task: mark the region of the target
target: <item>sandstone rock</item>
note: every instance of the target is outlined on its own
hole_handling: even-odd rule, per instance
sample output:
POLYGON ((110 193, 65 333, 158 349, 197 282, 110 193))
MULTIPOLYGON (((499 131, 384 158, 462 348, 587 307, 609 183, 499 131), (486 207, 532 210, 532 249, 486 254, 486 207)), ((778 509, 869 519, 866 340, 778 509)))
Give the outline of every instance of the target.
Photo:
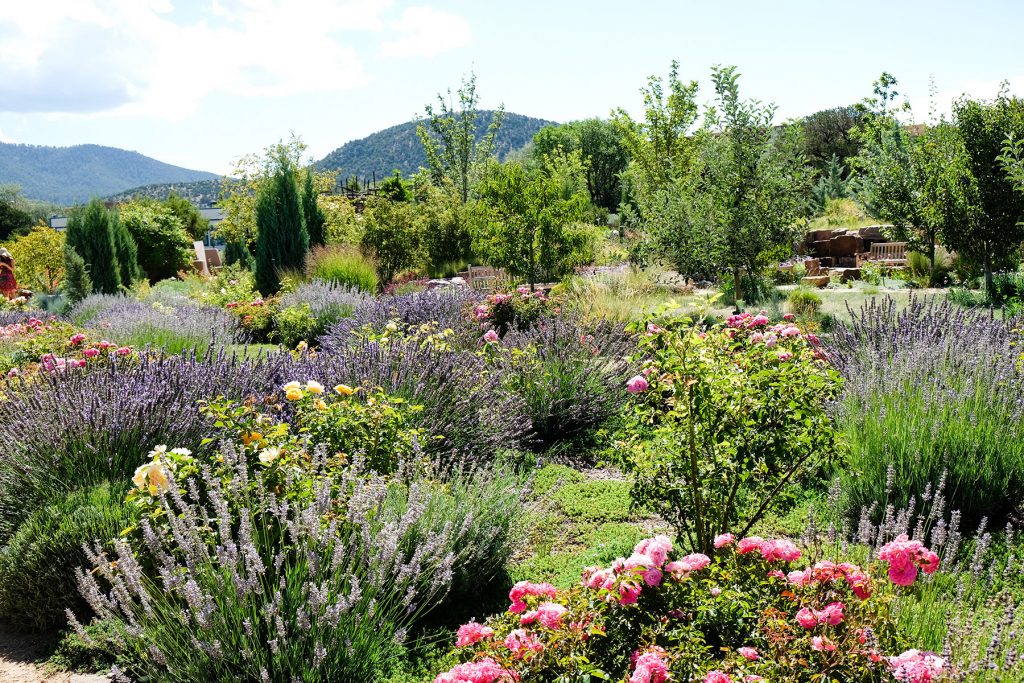
POLYGON ((830 282, 830 277, 827 275, 821 275, 817 276, 809 276, 801 278, 801 284, 805 286, 821 288, 827 287, 830 282))

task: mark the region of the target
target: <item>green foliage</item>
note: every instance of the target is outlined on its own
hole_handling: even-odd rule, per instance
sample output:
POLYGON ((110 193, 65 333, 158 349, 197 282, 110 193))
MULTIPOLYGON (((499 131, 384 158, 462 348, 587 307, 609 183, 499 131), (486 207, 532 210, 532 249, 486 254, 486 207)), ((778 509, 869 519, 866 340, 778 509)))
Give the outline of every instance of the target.
MULTIPOLYGON (((844 106, 819 111, 804 118, 802 122, 803 132, 802 146, 804 155, 810 164, 825 175, 829 175, 829 168, 835 163, 842 165, 847 163, 847 159, 857 155, 860 149, 861 143, 855 132, 865 114, 856 106, 844 106)), ((844 170, 842 176, 845 180, 848 175, 844 170)))
MULTIPOLYGON (((457 92, 457 109, 452 110, 444 96, 438 95, 439 111, 429 104, 425 106, 426 121, 417 126, 417 134, 422 144, 433 183, 440 186, 446 178, 454 185, 464 203, 468 201, 472 182, 476 174, 493 156, 497 136, 504 118, 504 109, 502 105, 493 114, 485 135, 477 137, 477 121, 481 114, 477 109, 479 98, 476 92, 476 75, 471 72, 457 92)), ((446 94, 451 97, 451 90, 446 94)))
POLYGON ((428 255, 428 267, 431 275, 438 277, 452 275, 461 270, 471 257, 471 234, 466 205, 462 202, 455 187, 449 184, 439 187, 431 185, 425 187, 416 205, 417 212, 424 225, 423 235, 428 255))
POLYGON ((255 215, 258 232, 255 260, 256 285, 266 297, 280 290, 280 274, 282 270, 302 268, 309 248, 309 240, 298 192, 295 167, 287 156, 283 155, 278 157, 276 166, 268 181, 261 185, 256 195, 255 215))
POLYGON ((537 471, 532 480, 532 492, 534 497, 542 499, 553 490, 558 488, 564 484, 584 482, 585 478, 583 474, 574 468, 563 465, 550 464, 537 471))
POLYGON ((241 267, 251 271, 255 269, 255 260, 253 255, 247 246, 243 243, 233 240, 226 243, 223 262, 225 266, 239 265, 241 267))
POLYGON ((66 245, 79 255, 86 264, 95 292, 109 294, 117 293, 123 284, 121 277, 122 271, 115 244, 114 221, 112 214, 99 200, 94 199, 87 206, 77 208, 70 213, 66 233, 66 245))
POLYGON ((647 87, 641 90, 644 97, 644 120, 636 121, 623 109, 615 110, 612 121, 619 132, 621 141, 630 159, 630 176, 641 194, 664 187, 687 172, 693 151, 692 129, 698 118, 698 108, 695 100, 698 89, 698 82, 683 83, 678 76, 679 63, 673 60, 669 70, 666 94, 662 79, 653 75, 648 78, 647 87))
POLYGON ((326 236, 325 231, 326 217, 318 202, 319 193, 316 187, 313 170, 311 168, 306 170, 301 193, 301 203, 304 222, 308 235, 309 247, 312 248, 326 244, 326 236))
POLYGON ((0 241, 26 234, 32 227, 35 222, 33 215, 24 204, 16 186, 0 186, 0 241))
POLYGON ((378 192, 378 196, 389 200, 402 202, 411 200, 412 195, 399 170, 395 169, 392 175, 383 181, 380 186, 378 192))
POLYGON ((25 235, 21 235, 4 245, 14 259, 16 279, 20 285, 39 292, 52 293, 59 289, 64 270, 64 255, 65 235, 44 225, 38 225, 25 235))
POLYGON ((385 285, 389 284, 397 274, 407 270, 423 268, 426 258, 426 251, 424 243, 424 227, 414 205, 408 202, 395 202, 384 199, 374 199, 368 202, 364 215, 364 230, 361 244, 364 252, 372 255, 376 263, 377 274, 381 283, 385 285))
POLYGON ((788 308, 794 314, 802 318, 813 318, 818 314, 823 302, 821 297, 815 290, 805 287, 797 287, 788 294, 787 299, 788 308))
POLYGON ((993 271, 1016 263, 1024 237, 1024 195, 1007 174, 1001 159, 1006 138, 1024 138, 1024 100, 1008 96, 1004 89, 993 102, 980 102, 963 99, 954 103, 954 123, 965 153, 967 173, 976 185, 976 194, 970 197, 975 219, 956 224, 948 233, 944 242, 951 250, 981 266, 985 274, 987 291, 993 291, 993 271))
MULTIPOLYGON (((741 270, 757 273, 775 257, 789 255, 798 232, 797 221, 801 218, 803 189, 809 178, 801 157, 799 128, 790 126, 775 134, 772 124, 776 107, 740 99, 736 67, 715 68, 711 71, 718 105, 709 110, 699 144, 701 149, 695 173, 699 178, 696 208, 697 218, 722 235, 722 266, 731 270, 738 290, 741 270)), ((740 291, 737 298, 746 298, 740 291)))
POLYGON ((811 188, 811 200, 814 211, 820 213, 825 211, 830 201, 848 198, 851 194, 850 184, 844 177, 846 169, 839 161, 839 157, 834 155, 824 168, 821 176, 811 188))
POLYGON ((620 138, 620 131, 612 122, 591 118, 562 125, 544 127, 534 136, 532 154, 536 162, 543 163, 544 158, 555 155, 560 148, 563 152, 579 151, 584 162, 587 186, 591 200, 595 205, 614 212, 617 208, 622 194, 620 176, 626 169, 628 161, 625 148, 620 138))
POLYGON ((592 522, 624 522, 632 519, 631 506, 631 483, 627 481, 607 479, 565 484, 555 492, 554 499, 559 508, 567 515, 576 519, 592 522))
POLYGON ((133 510, 123 502, 124 488, 103 484, 73 493, 33 512, 21 525, 0 553, 0 615, 7 621, 32 630, 47 630, 66 624, 65 609, 70 608, 80 613, 86 610, 85 601, 78 592, 75 577, 75 569, 89 563, 82 546, 97 541, 106 546, 133 522, 133 510))
POLYGON ((130 288, 141 279, 142 273, 138 261, 138 247, 132 236, 120 219, 119 213, 113 211, 111 215, 115 254, 120 271, 121 287, 130 288))
POLYGON ((66 243, 63 250, 64 262, 64 278, 62 290, 64 295, 70 304, 74 304, 86 298, 93 290, 93 284, 86 264, 82 257, 66 243))
POLYGON ((193 202, 176 194, 172 191, 163 202, 163 206, 176 216, 187 234, 191 240, 202 240, 211 226, 208 219, 203 218, 193 202))
POLYGON ((531 177, 523 165, 515 162, 492 164, 477 188, 479 199, 472 207, 473 236, 474 252, 484 257, 490 264, 502 268, 532 284, 542 279, 548 281, 558 280, 576 264, 579 247, 578 233, 567 230, 569 226, 582 220, 585 213, 588 197, 583 186, 581 161, 578 152, 548 158, 543 169, 531 177))
POLYGON ((173 277, 191 266, 193 255, 190 236, 181 220, 179 214, 168 205, 149 201, 137 201, 119 207, 121 224, 127 229, 137 247, 139 266, 152 283, 173 277))
MULTIPOLYGON (((756 305, 767 304, 778 301, 782 295, 771 279, 759 273, 755 274, 743 273, 741 281, 742 302, 747 305, 756 305)), ((735 288, 735 278, 727 277, 721 280, 720 290, 723 296, 724 302, 733 305, 737 303, 735 288)))
POLYGON ((329 246, 315 249, 307 257, 306 272, 308 277, 338 284, 350 286, 371 294, 377 291, 379 282, 374 263, 352 247, 329 246))
MULTIPOLYGON (((538 554, 515 568, 511 578, 515 580, 546 581, 560 588, 568 588, 580 582, 581 567, 610 564, 617 558, 630 556, 634 547, 644 536, 643 530, 635 524, 619 522, 604 522, 587 534, 584 539, 586 547, 583 551, 568 551, 558 550, 554 552, 538 554)), ((565 539, 568 543, 577 539, 565 539)))
MULTIPOLYGON (((676 528, 678 537, 696 551, 710 552, 713 537, 730 529, 739 529, 737 536, 745 535, 787 486, 813 471, 818 464, 829 461, 837 452, 837 436, 825 408, 838 391, 838 375, 819 358, 812 344, 791 324, 776 332, 767 329, 767 317, 744 314, 730 318, 728 327, 704 328, 688 319, 652 319, 656 332, 641 338, 636 359, 645 361, 647 378, 631 380, 636 397, 636 421, 625 445, 628 466, 636 473, 633 498, 661 513, 676 528)), ((636 329, 649 329, 641 322, 636 329)))

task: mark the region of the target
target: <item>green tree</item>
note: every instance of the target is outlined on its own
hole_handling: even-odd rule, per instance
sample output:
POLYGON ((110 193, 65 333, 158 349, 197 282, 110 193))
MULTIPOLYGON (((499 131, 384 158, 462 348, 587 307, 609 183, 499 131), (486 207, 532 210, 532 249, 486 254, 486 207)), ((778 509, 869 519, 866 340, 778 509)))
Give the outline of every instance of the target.
POLYGON ((188 268, 192 262, 192 241, 178 213, 168 203, 149 200, 139 200, 121 206, 119 212, 122 225, 127 229, 137 246, 139 264, 146 277, 152 282, 176 276, 179 272, 188 268))
POLYGON ((283 154, 277 159, 277 166, 267 182, 261 184, 256 195, 255 212, 258 234, 255 257, 255 276, 257 288, 265 296, 276 293, 280 288, 280 271, 287 269, 301 269, 304 265, 305 257, 309 249, 309 238, 305 225, 296 178, 295 166, 289 155, 283 154))
POLYGON ((622 194, 620 176, 626 170, 628 159, 618 129, 612 122, 593 118, 556 126, 547 126, 536 133, 533 139, 532 156, 539 162, 562 148, 565 152, 579 151, 584 162, 587 187, 592 202, 611 211, 616 211, 622 194))
POLYGON ((401 202, 410 201, 412 195, 403 179, 400 171, 395 169, 392 175, 382 182, 378 192, 378 196, 393 201, 399 201, 401 202))
POLYGON ((326 243, 325 228, 326 218, 324 212, 318 204, 319 192, 316 186, 314 170, 310 167, 305 171, 301 198, 302 210, 310 247, 322 246, 326 243))
POLYGON ((462 201, 458 191, 450 182, 446 182, 442 187, 429 185, 424 188, 422 195, 416 202, 416 210, 423 224, 423 235, 428 257, 428 268, 432 276, 441 277, 453 274, 462 268, 471 257, 472 238, 470 232, 467 207, 462 201))
MULTIPOLYGON (((496 138, 504 117, 504 105, 495 110, 486 132, 478 137, 479 99, 476 90, 476 76, 471 72, 457 92, 457 104, 451 105, 442 94, 438 95, 438 110, 429 104, 425 106, 426 119, 417 126, 417 134, 424 148, 432 181, 436 184, 441 184, 444 177, 450 179, 458 189, 463 203, 468 201, 472 182, 476 174, 493 155, 496 138)), ((451 95, 450 88, 447 93, 450 101, 451 95)))
POLYGON ((71 304, 77 303, 93 292, 93 284, 88 271, 88 267, 83 259, 69 244, 65 244, 64 251, 64 279, 62 288, 65 296, 71 304))
POLYGON ((977 219, 960 225, 946 237, 948 247, 982 267, 985 275, 986 292, 993 293, 993 271, 1016 263, 1024 237, 1024 198, 1008 175, 1003 160, 1003 149, 1008 138, 1024 139, 1024 100, 1006 95, 1005 87, 994 101, 984 102, 962 99, 954 103, 953 119, 966 153, 966 166, 976 185, 975 205, 977 219))
POLYGON ((20 188, 16 185, 0 185, 0 240, 5 240, 11 237, 26 234, 31 230, 36 221, 31 211, 29 211, 23 199, 20 195, 20 188))
POLYGON ((141 279, 142 273, 138 260, 138 246, 128 230, 123 224, 117 211, 112 211, 111 216, 111 227, 113 235, 115 252, 117 259, 122 287, 129 288, 141 279))
POLYGON ((684 83, 678 78, 679 62, 672 61, 667 81, 667 94, 661 77, 649 76, 647 87, 640 90, 644 99, 644 120, 636 121, 623 109, 617 109, 613 114, 613 124, 619 132, 621 142, 630 159, 630 172, 640 192, 650 192, 670 184, 673 178, 677 178, 687 172, 693 150, 693 142, 690 133, 700 114, 695 99, 698 89, 697 82, 684 83))
POLYGON ((740 99, 736 67, 713 67, 712 75, 716 96, 715 105, 709 108, 698 142, 701 152, 695 173, 697 194, 706 200, 698 205, 700 220, 712 231, 721 234, 722 266, 733 274, 736 300, 742 299, 741 274, 745 268, 749 273, 758 273, 773 258, 788 255, 800 230, 797 223, 804 213, 804 197, 810 176, 801 151, 799 126, 786 126, 776 133, 773 123, 775 107, 755 101, 740 99))
POLYGON ((834 154, 821 175, 811 189, 811 201, 814 211, 819 214, 824 211, 827 203, 831 200, 848 198, 851 194, 850 182, 846 178, 846 168, 840 162, 839 156, 834 154))
MULTIPOLYGON (((113 224, 113 216, 100 200, 94 199, 84 207, 79 207, 70 212, 66 234, 66 240, 68 247, 80 256, 85 264, 95 292, 110 294, 118 293, 122 285, 121 274, 122 269, 117 257, 113 224)), ((67 266, 69 271, 72 265, 69 261, 67 266)))
POLYGON ((562 277, 573 265, 573 255, 579 251, 581 236, 579 231, 572 230, 573 225, 584 219, 588 202, 582 163, 578 152, 548 157, 542 170, 531 176, 520 162, 494 163, 485 174, 477 190, 479 198, 471 208, 473 250, 492 264, 528 281, 532 287, 541 277, 550 280, 562 277))
POLYGON ((860 150, 860 140, 855 133, 864 116, 863 110, 855 105, 833 108, 819 111, 804 118, 802 122, 803 132, 802 145, 804 155, 812 166, 824 174, 828 172, 834 156, 844 167, 843 179, 848 178, 847 159, 857 155, 860 150))
POLYGON ((188 200, 171 193, 163 203, 179 220, 182 226, 190 238, 194 241, 203 239, 210 227, 210 223, 208 219, 202 217, 198 209, 188 200))
POLYGON ((361 241, 363 251, 372 255, 376 261, 378 275, 383 286, 389 284, 395 276, 404 271, 421 268, 426 260, 423 225, 413 204, 409 202, 397 202, 381 198, 370 198, 364 213, 364 230, 361 241))
POLYGON ((64 270, 64 253, 65 237, 64 233, 56 231, 45 225, 37 225, 28 233, 18 237, 5 245, 15 260, 15 272, 17 281, 34 290, 52 293, 58 289, 64 270))

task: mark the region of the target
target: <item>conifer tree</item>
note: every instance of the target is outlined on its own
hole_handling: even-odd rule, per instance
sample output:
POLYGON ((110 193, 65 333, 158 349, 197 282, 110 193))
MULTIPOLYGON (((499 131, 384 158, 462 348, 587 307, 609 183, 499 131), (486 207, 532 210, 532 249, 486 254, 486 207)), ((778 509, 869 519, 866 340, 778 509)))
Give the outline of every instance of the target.
POLYGON ((121 267, 117 257, 111 213, 98 199, 94 199, 86 206, 73 211, 69 218, 66 237, 66 245, 80 256, 88 270, 94 292, 116 294, 121 286, 121 267))
POLYGON ((68 301, 73 304, 82 300, 92 292, 93 285, 84 260, 76 251, 66 244, 64 250, 64 256, 65 264, 64 271, 63 292, 68 301))
POLYGON ((257 288, 265 297, 275 293, 280 289, 279 273, 283 270, 302 268, 309 246, 309 237, 306 229, 296 180, 295 167, 287 158, 277 159, 275 172, 261 185, 257 193, 255 212, 258 231, 255 274, 257 288))
POLYGON ((319 194, 315 186, 313 169, 309 168, 306 173, 301 198, 303 215, 308 235, 309 247, 322 246, 326 243, 324 228, 326 220, 323 210, 318 206, 317 199, 319 194))
POLYGON ((120 218, 116 212, 111 212, 111 227, 114 244, 114 249, 119 266, 119 274, 122 286, 130 287, 141 278, 141 269, 138 262, 138 247, 127 227, 121 222, 120 218))

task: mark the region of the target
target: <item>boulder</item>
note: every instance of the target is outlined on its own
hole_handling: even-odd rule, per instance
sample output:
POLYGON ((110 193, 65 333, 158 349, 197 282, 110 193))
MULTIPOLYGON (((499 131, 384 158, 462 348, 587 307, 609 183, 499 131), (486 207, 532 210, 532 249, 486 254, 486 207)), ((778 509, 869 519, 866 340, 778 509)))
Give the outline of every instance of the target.
POLYGON ((822 240, 813 242, 809 245, 811 254, 820 257, 826 257, 831 255, 831 248, 832 240, 822 240))
POLYGON ((843 267, 829 270, 829 277, 844 283, 855 280, 860 280, 862 274, 860 268, 852 267, 843 267))
POLYGON ((869 226, 861 228, 856 233, 862 238, 867 240, 878 241, 885 240, 881 230, 881 226, 869 226))
POLYGON ((820 275, 816 276, 808 276, 801 278, 801 284, 805 286, 819 288, 827 287, 830 282, 830 277, 827 275, 820 275))
POLYGON ((853 257, 858 253, 865 251, 864 243, 864 239, 858 236, 845 234, 834 237, 830 242, 830 255, 834 257, 841 256, 846 256, 853 257))

